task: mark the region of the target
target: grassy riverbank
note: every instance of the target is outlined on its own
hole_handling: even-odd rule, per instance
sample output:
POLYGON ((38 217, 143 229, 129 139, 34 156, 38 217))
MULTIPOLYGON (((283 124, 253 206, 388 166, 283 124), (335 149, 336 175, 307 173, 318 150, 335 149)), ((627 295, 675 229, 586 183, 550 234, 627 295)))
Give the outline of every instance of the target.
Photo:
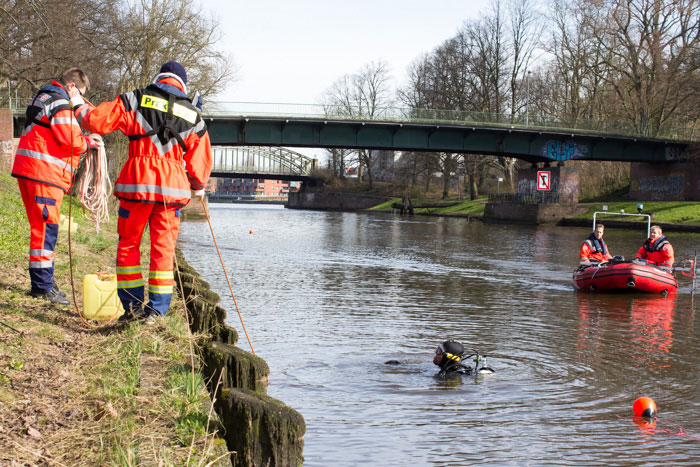
MULTIPOLYGON (((195 340, 189 333, 182 301, 175 296, 169 315, 150 326, 135 323, 116 330, 111 327, 95 330, 82 324, 73 306, 56 306, 28 296, 29 281, 26 269, 29 229, 16 181, 5 173, 0 176, 0 263, 4 266, 0 279, 0 465, 202 465, 212 462, 229 465, 225 447, 212 433, 217 425, 208 409, 209 397, 194 357, 195 340)), ((92 225, 83 219, 78 204, 73 204, 73 215, 79 229, 71 238, 76 297, 81 305, 82 275, 91 272, 113 272, 116 249, 116 218, 97 235, 92 225)), ((72 297, 69 268, 67 234, 59 233, 55 273, 58 285, 72 297)), ((67 215, 69 202, 66 196, 62 212, 67 215)))
MULTIPOLYGON (((486 197, 481 197, 474 200, 460 200, 456 198, 449 198, 444 200, 413 198, 411 200, 414 207, 414 214, 453 216, 458 216, 462 217, 469 216, 479 216, 483 215, 487 199, 486 197)), ((393 212, 392 204, 402 202, 402 198, 395 198, 371 208, 372 211, 389 212, 393 212)))
MULTIPOLYGON (((652 223, 688 225, 700 225, 700 202, 684 201, 616 201, 612 202, 598 201, 594 203, 579 203, 588 208, 587 212, 574 217, 574 219, 581 219, 590 220, 596 211, 602 211, 604 204, 610 213, 619 213, 622 209, 626 213, 636 213, 638 204, 643 204, 643 213, 652 215, 652 223)), ((412 198, 411 200, 415 208, 413 213, 418 214, 453 216, 482 216, 488 198, 481 197, 473 201, 466 201, 450 198, 443 200, 412 198)), ((402 198, 394 198, 371 208, 372 211, 393 212, 392 204, 402 202, 402 198)), ((641 217, 623 216, 599 215, 600 219, 613 219, 625 222, 640 222, 641 217)))
MULTIPOLYGON (((643 204, 643 213, 652 215, 652 223, 691 225, 700 225, 700 202, 684 201, 639 201, 611 202, 599 201, 595 203, 583 203, 589 208, 587 213, 574 217, 578 219, 591 219, 595 211, 602 211, 604 205, 607 206, 607 210, 612 213, 619 213, 622 209, 626 213, 637 213, 637 204, 643 204)), ((612 218, 619 221, 636 222, 640 221, 641 217, 623 216, 611 216, 601 215, 600 219, 612 218)))

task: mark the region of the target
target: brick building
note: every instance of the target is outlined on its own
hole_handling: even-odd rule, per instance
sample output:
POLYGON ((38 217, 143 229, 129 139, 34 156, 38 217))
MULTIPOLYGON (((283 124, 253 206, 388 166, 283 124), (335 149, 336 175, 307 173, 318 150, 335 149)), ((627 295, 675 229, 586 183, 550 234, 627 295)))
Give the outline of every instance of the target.
POLYGON ((234 199, 262 199, 277 200, 286 199, 289 192, 295 192, 300 190, 301 183, 297 181, 287 181, 267 179, 245 178, 212 178, 207 189, 211 193, 223 197, 234 199))

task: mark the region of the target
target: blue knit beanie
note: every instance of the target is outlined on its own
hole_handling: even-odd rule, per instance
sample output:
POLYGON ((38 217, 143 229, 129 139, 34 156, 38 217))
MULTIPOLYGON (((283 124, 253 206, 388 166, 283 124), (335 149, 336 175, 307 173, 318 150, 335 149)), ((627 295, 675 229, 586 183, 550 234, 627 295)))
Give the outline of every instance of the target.
POLYGON ((160 69, 159 73, 171 73, 177 75, 182 81, 185 85, 187 82, 187 74, 185 68, 181 64, 176 61, 169 61, 162 65, 160 69))

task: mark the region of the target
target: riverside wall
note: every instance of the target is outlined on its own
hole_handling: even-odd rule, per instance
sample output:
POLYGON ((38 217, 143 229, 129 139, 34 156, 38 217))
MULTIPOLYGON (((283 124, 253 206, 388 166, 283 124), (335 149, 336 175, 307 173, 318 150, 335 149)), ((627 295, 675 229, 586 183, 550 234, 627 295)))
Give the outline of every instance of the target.
POLYGON ((527 204, 505 203, 488 203, 485 207, 483 221, 489 223, 510 223, 533 224, 555 224, 560 222, 564 218, 576 216, 587 211, 587 207, 574 204, 527 204))
POLYGON ((313 191, 300 191, 302 192, 289 193, 288 199, 287 208, 293 209, 325 210, 330 211, 352 211, 371 208, 392 198, 387 197, 357 194, 313 191))
POLYGON ((217 414, 222 422, 224 430, 223 436, 227 443, 228 449, 237 453, 232 456, 232 466, 301 466, 303 462, 303 446, 306 422, 300 413, 266 394, 270 369, 264 360, 236 346, 238 339, 238 331, 226 325, 226 310, 219 305, 220 298, 191 266, 187 264, 182 253, 177 251, 176 286, 186 301, 191 332, 199 337, 198 341, 203 373, 207 381, 217 414))

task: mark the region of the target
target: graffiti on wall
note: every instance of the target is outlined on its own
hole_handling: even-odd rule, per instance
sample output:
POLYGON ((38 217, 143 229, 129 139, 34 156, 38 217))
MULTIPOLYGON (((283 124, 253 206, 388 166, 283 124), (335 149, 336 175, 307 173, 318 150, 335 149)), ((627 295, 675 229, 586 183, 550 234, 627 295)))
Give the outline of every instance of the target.
POLYGON ((632 181, 632 191, 638 191, 650 195, 651 199, 656 200, 682 199, 684 195, 685 177, 684 173, 667 176, 658 176, 642 177, 637 181, 632 181))
POLYGON ((0 141, 0 155, 11 155, 13 150, 13 144, 12 140, 8 140, 6 141, 0 141))
POLYGON ((0 141, 0 170, 5 171, 10 170, 13 160, 13 142, 10 138, 10 140, 0 141))
POLYGON ((542 146, 541 152, 542 156, 552 160, 561 161, 573 159, 579 159, 585 157, 589 151, 588 145, 582 144, 578 144, 571 140, 567 141, 550 140, 542 146))
POLYGON ((673 160, 681 160, 683 156, 683 151, 680 147, 674 146, 667 146, 665 149, 665 156, 666 160, 672 161, 673 160))
MULTIPOLYGON (((553 175, 551 179, 550 187, 549 191, 555 193, 559 193, 563 195, 578 195, 578 184, 577 180, 561 180, 560 176, 553 175)), ((535 194, 539 192, 537 188, 537 180, 535 179, 523 178, 518 181, 518 187, 517 192, 521 194, 535 194)))

